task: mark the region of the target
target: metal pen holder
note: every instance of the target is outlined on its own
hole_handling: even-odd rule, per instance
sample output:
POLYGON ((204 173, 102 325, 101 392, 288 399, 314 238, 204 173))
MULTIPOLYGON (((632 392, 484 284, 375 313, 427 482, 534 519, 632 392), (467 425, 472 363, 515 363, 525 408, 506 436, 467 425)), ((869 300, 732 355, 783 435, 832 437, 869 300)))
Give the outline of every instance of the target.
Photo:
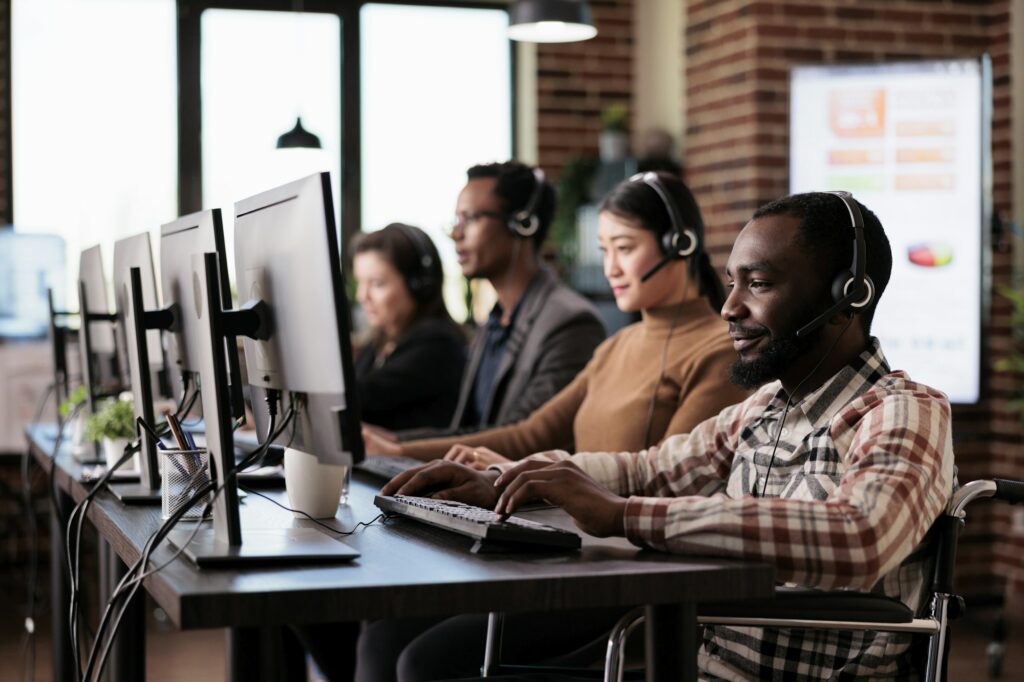
MULTIPOLYGON (((210 481, 208 466, 208 454, 206 449, 169 449, 158 451, 158 455, 163 458, 162 505, 162 516, 165 520, 174 514, 194 497, 198 491, 210 481)), ((181 520, 202 520, 204 507, 211 499, 212 493, 208 492, 200 497, 193 500, 181 520)))

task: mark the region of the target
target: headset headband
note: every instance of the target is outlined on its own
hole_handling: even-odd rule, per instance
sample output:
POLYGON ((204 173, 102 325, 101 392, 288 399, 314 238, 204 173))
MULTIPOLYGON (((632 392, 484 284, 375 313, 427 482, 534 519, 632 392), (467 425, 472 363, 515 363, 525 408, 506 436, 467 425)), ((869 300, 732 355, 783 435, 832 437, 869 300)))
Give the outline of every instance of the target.
POLYGON ((541 168, 535 167, 532 171, 534 182, 530 197, 522 209, 513 214, 508 224, 510 229, 516 234, 523 237, 532 237, 539 229, 540 225, 536 210, 546 182, 546 176, 541 168))
POLYGON ((849 271, 839 273, 832 285, 833 305, 796 332, 797 337, 803 337, 824 324, 828 319, 848 309, 858 312, 869 305, 874 297, 874 285, 866 274, 866 245, 863 218, 858 205, 849 191, 830 191, 822 193, 835 196, 842 201, 849 214, 853 231, 853 252, 852 261, 849 271))

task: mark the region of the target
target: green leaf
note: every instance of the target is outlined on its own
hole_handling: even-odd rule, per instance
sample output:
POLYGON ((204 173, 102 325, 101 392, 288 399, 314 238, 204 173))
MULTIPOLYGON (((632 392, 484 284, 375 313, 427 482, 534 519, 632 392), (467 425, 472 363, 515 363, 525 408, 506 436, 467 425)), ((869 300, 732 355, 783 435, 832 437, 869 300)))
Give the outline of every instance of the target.
POLYGON ((135 434, 135 419, 132 401, 122 400, 117 400, 106 404, 100 412, 90 417, 86 424, 86 438, 91 441, 99 441, 105 438, 113 439, 120 438, 133 438, 135 434))

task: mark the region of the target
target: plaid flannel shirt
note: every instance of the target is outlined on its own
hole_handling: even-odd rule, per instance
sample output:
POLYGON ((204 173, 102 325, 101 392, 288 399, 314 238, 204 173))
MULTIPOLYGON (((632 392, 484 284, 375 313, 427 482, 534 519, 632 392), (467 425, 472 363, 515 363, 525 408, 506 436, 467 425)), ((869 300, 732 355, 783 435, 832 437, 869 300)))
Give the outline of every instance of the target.
MULTIPOLYGON (((571 461, 609 489, 628 498, 624 521, 626 537, 636 544, 677 553, 759 560, 775 564, 779 581, 819 588, 869 590, 898 598, 918 613, 925 596, 925 563, 915 550, 951 496, 954 478, 949 401, 942 393, 912 381, 904 372, 890 370, 876 339, 855 362, 791 407, 784 424, 780 424, 787 397, 778 381, 763 387, 745 401, 700 424, 692 433, 672 436, 661 445, 639 453, 579 453, 571 461)), ((729 679, 840 679, 913 676, 908 654, 910 638, 904 634, 715 627, 706 629, 699 661, 702 676, 729 679)), ((570 457, 568 452, 554 451, 532 456, 553 461, 570 457)))

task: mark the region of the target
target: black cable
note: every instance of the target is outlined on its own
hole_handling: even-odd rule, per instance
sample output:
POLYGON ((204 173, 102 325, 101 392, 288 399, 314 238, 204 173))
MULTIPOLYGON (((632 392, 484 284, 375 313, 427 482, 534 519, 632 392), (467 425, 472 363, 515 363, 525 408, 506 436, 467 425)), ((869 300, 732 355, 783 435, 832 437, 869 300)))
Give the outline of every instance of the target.
POLYGON ((187 423, 181 420, 191 411, 194 406, 196 401, 200 395, 200 391, 197 386, 186 402, 187 395, 183 395, 182 403, 175 413, 175 417, 181 422, 182 426, 193 426, 199 423, 202 418, 198 418, 195 422, 187 423))
MULTIPOLYGON (((78 632, 79 615, 78 616, 81 537, 82 529, 88 508, 96 494, 110 481, 115 471, 126 463, 129 458, 141 449, 141 441, 137 439, 127 445, 121 457, 96 483, 90 491, 73 509, 68 518, 68 524, 65 530, 65 558, 68 566, 70 587, 69 600, 69 631, 76 662, 80 660, 78 654, 79 637, 78 632), (72 543, 72 533, 76 539, 72 543), (76 517, 78 524, 75 528, 76 517)), ((158 440, 167 433, 166 427, 155 431, 139 418, 137 423, 158 440)), ((80 664, 78 664, 78 675, 81 675, 80 664)))
POLYGON ((652 394, 645 423, 644 439, 641 448, 645 449, 651 446, 649 440, 657 398, 657 394, 661 384, 665 377, 668 351, 670 346, 671 339, 686 302, 686 297, 688 293, 690 281, 690 277, 688 273, 684 280, 683 299, 673 317, 670 327, 663 349, 660 372, 654 388, 652 394))
POLYGON ((88 508, 96 495, 111 479, 115 471, 130 459, 140 448, 140 441, 136 440, 125 447, 122 455, 78 504, 74 508, 68 518, 68 522, 65 532, 65 558, 68 566, 69 588, 69 631, 77 679, 81 679, 82 673, 81 669, 78 633, 78 607, 81 534, 88 508), (75 537, 74 544, 71 539, 73 532, 75 537), (75 529, 76 516, 78 524, 75 529))
POLYGON ((757 495, 755 490, 755 497, 764 498, 770 474, 787 416, 793 400, 793 395, 795 395, 803 385, 820 367, 835 348, 839 341, 848 329, 855 318, 851 315, 840 333, 832 343, 816 364, 810 371, 797 385, 789 395, 778 428, 776 436, 762 488, 761 494, 757 495))
MULTIPOLYGON (((41 417, 46 404, 50 396, 56 389, 56 382, 52 382, 48 384, 35 408, 32 419, 29 423, 29 426, 33 426, 37 425, 41 417)), ((59 410, 58 412, 58 420, 59 418, 59 410)))
MULTIPOLYGON (((125 574, 114 591, 104 611, 87 663, 85 671, 88 680, 97 659, 96 676, 101 676, 113 641, 116 637, 120 623, 127 608, 145 578, 161 570, 179 557, 198 532, 201 526, 197 523, 192 533, 173 555, 164 563, 139 575, 133 575, 145 566, 156 547, 190 508, 213 488, 213 482, 209 482, 182 504, 170 518, 165 521, 149 539, 139 558, 125 574), (104 631, 118 599, 127 593, 124 604, 113 621, 111 632, 97 660, 98 646, 102 640, 104 631)), ((205 505, 201 516, 205 517, 228 482, 236 476, 238 472, 265 456, 266 450, 275 439, 281 435, 295 416, 294 407, 279 428, 275 428, 276 406, 268 430, 268 438, 262 445, 228 471, 222 484, 214 489, 214 495, 205 505)))
POLYGON ((357 532, 360 527, 368 527, 385 517, 384 513, 379 514, 374 518, 366 523, 366 521, 358 522, 352 529, 347 531, 339 530, 313 517, 307 513, 301 510, 293 509, 254 489, 242 486, 238 486, 242 489, 249 493, 263 498, 284 510, 304 516, 308 520, 325 529, 339 536, 349 536, 357 532))
MULTIPOLYGON (((126 446, 121 458, 99 480, 82 501, 77 504, 69 516, 66 537, 65 551, 69 570, 70 594, 70 616, 69 625, 76 662, 80 660, 78 656, 78 608, 81 538, 82 529, 88 508, 93 498, 111 479, 115 471, 126 463, 129 458, 141 449, 141 440, 138 439, 126 446), (78 525, 75 531, 75 542, 71 543, 71 535, 77 515, 78 525)), ((151 434, 158 441, 168 430, 166 426, 155 431, 140 418, 136 423, 151 434)))

